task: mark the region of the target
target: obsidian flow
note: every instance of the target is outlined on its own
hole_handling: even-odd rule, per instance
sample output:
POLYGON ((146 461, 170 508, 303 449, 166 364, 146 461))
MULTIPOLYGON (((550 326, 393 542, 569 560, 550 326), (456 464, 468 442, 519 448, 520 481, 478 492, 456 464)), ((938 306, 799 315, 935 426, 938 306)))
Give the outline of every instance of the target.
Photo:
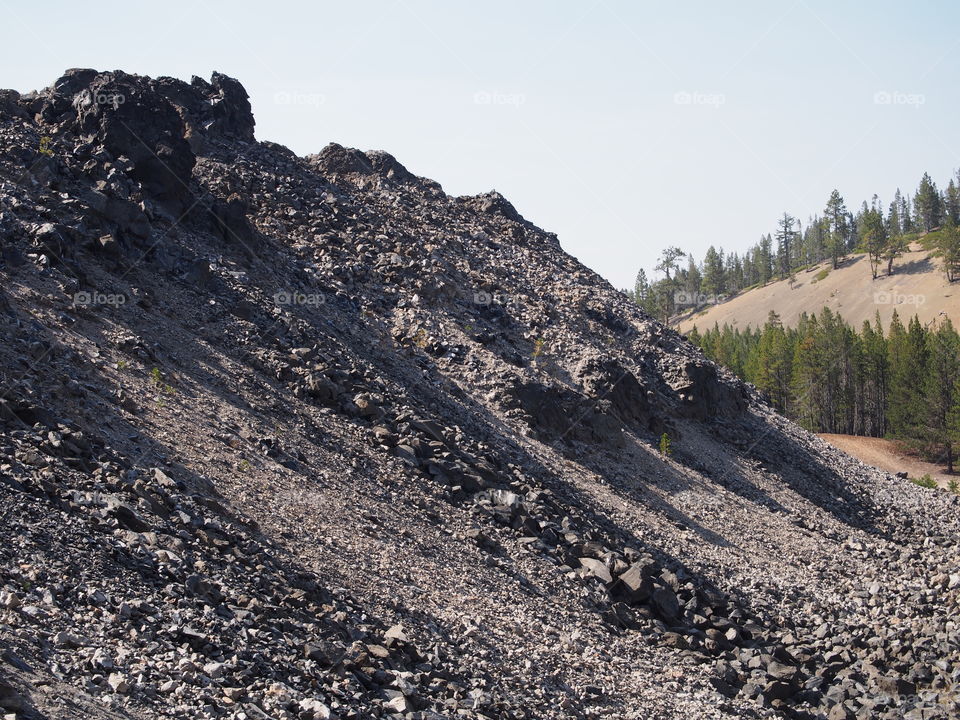
POLYGON ((556 236, 537 227, 496 191, 455 198, 384 152, 365 152, 333 143, 307 158, 254 137, 255 121, 244 86, 226 75, 181 81, 75 68, 40 93, 0 92, 0 523, 0 708, 20 719, 56 717, 63 698, 74 717, 355 719, 744 717, 925 719, 957 717, 957 502, 862 467, 774 414, 760 396, 562 251, 556 236), (723 520, 724 513, 768 518, 744 531, 723 520))

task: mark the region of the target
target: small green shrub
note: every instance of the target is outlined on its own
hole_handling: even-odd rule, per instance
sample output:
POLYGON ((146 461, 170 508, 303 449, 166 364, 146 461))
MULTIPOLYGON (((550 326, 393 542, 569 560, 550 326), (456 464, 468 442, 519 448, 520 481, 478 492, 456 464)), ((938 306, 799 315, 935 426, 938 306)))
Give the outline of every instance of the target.
POLYGON ((671 441, 667 433, 663 433, 660 438, 659 445, 659 451, 661 455, 668 457, 672 455, 671 441))
POLYGON ((919 478, 911 478, 911 482, 921 487, 932 489, 937 488, 937 484, 930 474, 926 474, 919 478))
POLYGON ((163 373, 155 366, 150 373, 151 382, 157 390, 165 394, 172 395, 176 393, 176 389, 171 385, 163 381, 163 373))
POLYGON ((960 494, 960 483, 958 483, 957 479, 953 478, 948 481, 948 488, 952 493, 956 494, 960 494))
POLYGON ((826 278, 829 274, 830 270, 828 268, 824 268, 816 274, 812 281, 813 282, 817 282, 821 281, 826 278))
POLYGON ((913 240, 919 242, 922 249, 927 251, 934 250, 938 247, 939 241, 941 237, 941 233, 939 229, 928 232, 922 235, 915 234, 913 240))

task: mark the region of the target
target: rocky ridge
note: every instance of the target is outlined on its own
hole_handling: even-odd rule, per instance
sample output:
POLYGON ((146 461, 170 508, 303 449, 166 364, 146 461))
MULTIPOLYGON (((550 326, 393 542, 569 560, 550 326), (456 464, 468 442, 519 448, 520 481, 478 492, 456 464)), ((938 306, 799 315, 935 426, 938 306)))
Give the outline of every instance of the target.
POLYGON ((957 713, 960 577, 956 551, 958 501, 864 467, 772 413, 760 398, 562 251, 555 235, 539 229, 497 192, 457 199, 386 154, 331 146, 303 159, 277 144, 255 141, 251 105, 240 82, 216 73, 208 83, 74 69, 39 93, 0 92, 0 370, 0 518, 0 709, 20 717, 435 718, 685 717, 946 718, 957 713), (657 451, 665 433, 674 451, 657 451))

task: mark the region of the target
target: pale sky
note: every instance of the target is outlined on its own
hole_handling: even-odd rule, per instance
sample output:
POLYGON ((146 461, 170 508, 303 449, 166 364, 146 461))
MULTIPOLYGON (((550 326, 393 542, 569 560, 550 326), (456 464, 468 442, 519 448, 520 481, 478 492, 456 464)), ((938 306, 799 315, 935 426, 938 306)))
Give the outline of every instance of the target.
POLYGON ((450 195, 473 194, 496 188, 528 219, 558 235, 564 248, 619 287, 631 286, 638 267, 651 268, 662 246, 677 245, 701 259, 710 243, 740 252, 773 228, 784 209, 802 218, 821 210, 834 186, 853 208, 876 192, 887 203, 897 186, 912 192, 925 170, 942 186, 960 165, 957 120, 960 115, 960 5, 950 2, 660 2, 487 0, 481 3, 432 0, 221 2, 217 0, 170 0, 160 3, 50 1, 37 4, 0 0, 5 37, 0 45, 0 87, 25 91, 50 85, 69 66, 183 78, 220 71, 239 79, 251 95, 259 139, 280 142, 300 154, 315 152, 331 141, 358 148, 387 150, 414 173, 436 179, 450 195))

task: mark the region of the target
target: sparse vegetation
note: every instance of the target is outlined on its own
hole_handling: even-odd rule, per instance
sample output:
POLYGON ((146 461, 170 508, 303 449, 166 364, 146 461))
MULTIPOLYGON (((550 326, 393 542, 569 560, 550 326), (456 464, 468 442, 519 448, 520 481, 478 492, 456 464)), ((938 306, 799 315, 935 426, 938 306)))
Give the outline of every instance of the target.
POLYGON ((933 489, 937 488, 937 483, 928 473, 919 478, 910 478, 911 482, 919 486, 924 488, 933 489))
POLYGON ((669 436, 665 431, 661 436, 659 442, 659 451, 661 455, 668 457, 672 456, 672 450, 671 441, 669 436))
POLYGON ((155 367, 150 371, 150 379, 151 383, 161 394, 172 395, 176 393, 175 388, 164 380, 163 375, 159 368, 155 367))

